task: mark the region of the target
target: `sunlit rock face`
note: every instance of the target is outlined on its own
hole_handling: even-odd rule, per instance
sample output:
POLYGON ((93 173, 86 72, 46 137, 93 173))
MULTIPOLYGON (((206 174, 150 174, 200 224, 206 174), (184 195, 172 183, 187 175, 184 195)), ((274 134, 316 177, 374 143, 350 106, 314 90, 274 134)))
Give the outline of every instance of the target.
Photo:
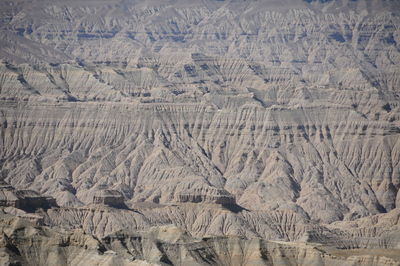
POLYGON ((160 1, 70 1, 3 1, 0 10, 0 178, 19 190, 31 190, 55 199, 60 207, 45 211, 47 224, 81 228, 100 237, 127 228, 133 231, 174 223, 194 236, 245 236, 275 240, 321 242, 343 247, 399 248, 400 162, 400 1, 279 1, 275 0, 199 1, 176 0, 160 1))
POLYGON ((254 239, 246 239, 235 237, 203 238, 192 238, 187 233, 172 225, 152 228, 145 232, 133 232, 119 231, 100 239, 87 234, 81 230, 66 232, 43 226, 38 226, 33 223, 20 220, 7 215, 1 215, 1 225, 2 232, 0 236, 0 262, 4 265, 82 265, 100 265, 104 266, 119 265, 123 266, 174 265, 296 265, 374 265, 397 265, 395 250, 368 250, 368 254, 365 250, 352 251, 329 249, 318 245, 302 243, 287 243, 254 239))

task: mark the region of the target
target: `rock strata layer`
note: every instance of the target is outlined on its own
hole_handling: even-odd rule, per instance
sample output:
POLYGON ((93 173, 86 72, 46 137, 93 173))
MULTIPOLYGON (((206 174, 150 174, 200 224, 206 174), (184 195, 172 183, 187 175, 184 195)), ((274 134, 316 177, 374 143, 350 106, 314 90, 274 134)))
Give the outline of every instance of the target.
MULTIPOLYGON (((209 263, 220 264, 231 257, 224 257, 220 251, 226 246, 225 254, 255 246, 255 255, 240 253, 238 261, 249 255, 251 263, 280 263, 264 254, 278 252, 287 256, 291 254, 314 254, 303 262, 316 263, 322 255, 307 245, 316 244, 354 251, 355 249, 400 249, 400 1, 263 0, 212 1, 166 0, 166 1, 83 0, 83 1, 5 0, 0 7, 0 202, 3 213, 43 225, 42 231, 63 228, 69 234, 81 229, 91 240, 113 250, 117 232, 124 230, 122 238, 136 238, 129 233, 143 231, 142 240, 153 248, 146 254, 137 247, 124 252, 132 257, 114 258, 124 265, 124 259, 136 258, 154 263, 205 263, 193 249, 197 240, 209 263), (174 243, 164 246, 153 241, 154 227, 175 225, 188 235, 181 250, 174 243), (292 241, 295 245, 283 244, 290 251, 285 255, 278 241, 292 241), (185 255, 173 257, 171 251, 179 249, 185 255), (106 244, 101 239, 109 237, 106 244)), ((383 256, 351 260, 353 264, 384 264, 383 256)), ((30 237, 18 232, 15 246, 23 246, 30 237)), ((105 257, 94 249, 89 252, 97 260, 113 258, 109 252, 105 257)), ((20 252, 17 259, 28 263, 30 257, 20 252)), ((82 245, 65 244, 80 254, 82 245)), ((132 247, 143 243, 132 241, 132 247)), ((347 258, 339 263, 350 263, 347 258)))
POLYGON ((16 208, 21 209, 27 211, 34 211, 38 209, 48 209, 54 207, 58 207, 55 199, 51 197, 47 196, 48 197, 42 196, 37 192, 30 190, 16 190, 11 186, 4 182, 0 183, 0 206, 8 207, 7 206, 16 208))
POLYGON ((18 218, 1 215, 0 262, 4 265, 143 265, 287 265, 380 265, 398 265, 400 258, 397 250, 337 250, 325 246, 301 243, 272 242, 259 239, 244 239, 236 237, 202 238, 193 238, 180 229, 174 226, 163 226, 151 229, 146 232, 139 232, 135 233, 119 231, 100 239, 95 238, 79 230, 69 232, 61 231, 33 224, 18 218))

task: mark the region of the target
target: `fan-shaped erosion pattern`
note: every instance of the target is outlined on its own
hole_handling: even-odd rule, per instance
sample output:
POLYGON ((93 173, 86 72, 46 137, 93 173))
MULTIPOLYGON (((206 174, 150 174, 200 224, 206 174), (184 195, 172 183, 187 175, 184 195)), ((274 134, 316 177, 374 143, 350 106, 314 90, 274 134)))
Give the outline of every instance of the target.
POLYGON ((0 194, 2 236, 0 251, 7 262, 35 265, 49 264, 52 260, 58 264, 139 265, 153 264, 194 265, 297 265, 398 265, 400 244, 400 6, 398 1, 297 1, 255 0, 215 1, 170 0, 122 1, 85 0, 81 1, 5 0, 0 7, 0 194), (32 242, 44 244, 29 251, 26 244, 32 242))

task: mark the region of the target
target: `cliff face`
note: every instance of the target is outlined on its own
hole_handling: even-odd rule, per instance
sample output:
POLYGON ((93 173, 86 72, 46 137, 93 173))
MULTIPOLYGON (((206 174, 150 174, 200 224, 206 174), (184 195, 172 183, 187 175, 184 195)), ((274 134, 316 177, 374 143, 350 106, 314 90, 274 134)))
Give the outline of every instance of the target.
POLYGON ((47 196, 47 197, 41 195, 35 191, 29 190, 16 190, 11 186, 4 182, 1 182, 0 187, 0 207, 12 207, 27 211, 34 211, 38 209, 49 209, 53 207, 58 207, 55 199, 51 197, 47 196))
POLYGON ((145 265, 285 265, 398 265, 398 250, 362 250, 344 251, 328 248, 324 246, 301 243, 288 243, 274 242, 257 239, 245 239, 234 237, 206 238, 200 239, 192 238, 179 228, 172 226, 164 226, 150 229, 146 232, 129 233, 121 231, 100 239, 95 238, 79 230, 65 232, 45 227, 41 227, 25 221, 7 216, 2 216, 2 233, 0 237, 0 262, 5 265, 145 265))
POLYGON ((60 209, 52 209, 43 214, 48 224, 73 228, 82 226, 86 231, 101 237, 122 229, 138 230, 174 223, 194 235, 230 235, 296 241, 301 239, 344 247, 399 248, 400 164, 400 32, 399 1, 274 1, 99 1, 4 1, 0 11, 0 177, 19 190, 33 190, 56 199, 60 209), (120 210, 91 208, 92 203, 125 208, 120 210))

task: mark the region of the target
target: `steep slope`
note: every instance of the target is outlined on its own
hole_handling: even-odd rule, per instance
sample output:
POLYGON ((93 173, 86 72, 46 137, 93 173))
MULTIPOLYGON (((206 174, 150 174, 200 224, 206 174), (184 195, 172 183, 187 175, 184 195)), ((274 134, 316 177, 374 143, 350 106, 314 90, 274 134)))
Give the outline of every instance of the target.
POLYGON ((210 1, 116 1, 87 0, 77 1, 4 1, 0 10, 0 178, 20 190, 34 190, 46 196, 53 196, 61 208, 53 208, 41 214, 47 225, 73 229, 82 227, 85 232, 102 237, 123 229, 146 230, 154 226, 175 224, 194 236, 237 236, 275 240, 316 242, 343 248, 399 248, 400 164, 400 5, 398 1, 274 1, 210 1))
POLYGON ((276 107, 265 108, 254 105, 245 105, 234 110, 218 109, 206 104, 181 105, 175 104, 110 104, 64 103, 54 104, 10 103, 2 110, 4 125, 2 132, 4 137, 3 166, 7 181, 14 186, 35 189, 42 193, 59 197, 59 192, 66 191, 76 196, 82 202, 87 203, 87 191, 98 190, 105 186, 119 191, 134 202, 147 201, 159 203, 208 202, 232 204, 236 201, 242 207, 253 210, 300 209, 311 218, 325 222, 348 220, 391 210, 396 207, 399 182, 398 129, 393 123, 368 120, 353 109, 331 105, 276 107))
POLYGON ((146 232, 128 232, 120 231, 99 240, 78 230, 71 232, 65 232, 33 224, 11 216, 2 216, 0 244, 1 264, 8 265, 139 265, 298 265, 398 265, 399 259, 397 250, 365 250, 343 251, 332 249, 326 246, 301 243, 289 243, 265 241, 260 239, 244 239, 236 237, 205 238, 201 239, 192 238, 185 232, 174 226, 165 226, 153 228, 146 232))

